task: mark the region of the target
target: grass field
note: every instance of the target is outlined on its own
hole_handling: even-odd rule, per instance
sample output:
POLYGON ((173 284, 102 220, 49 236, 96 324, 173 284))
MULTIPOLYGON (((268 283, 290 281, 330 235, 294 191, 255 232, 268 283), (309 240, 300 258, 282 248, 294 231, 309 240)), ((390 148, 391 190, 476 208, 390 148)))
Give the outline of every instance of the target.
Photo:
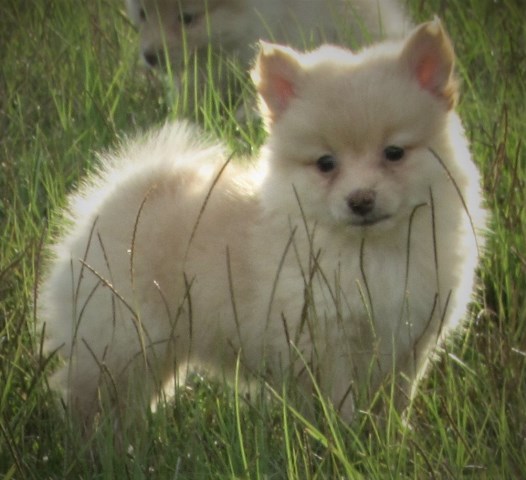
MULTIPOLYGON (((480 269, 481 288, 465 333, 450 343, 422 384, 409 413, 410 429, 394 415, 382 424, 365 413, 349 428, 321 405, 321 421, 314 426, 295 416, 286 402, 262 400, 249 407, 230 390, 196 377, 175 399, 151 417, 146 432, 124 451, 115 448, 111 426, 103 426, 89 446, 64 416, 47 386, 44 373, 50 368, 39 355, 40 343, 34 331, 33 301, 42 245, 49 233, 48 225, 68 193, 94 164, 95 151, 110 147, 122 136, 163 122, 167 116, 176 116, 175 99, 160 79, 143 69, 137 61, 137 39, 118 0, 95 0, 88 2, 36 0, 29 2, 8 0, 3 3, 0 25, 0 477, 4 479, 117 478, 205 479, 246 478, 487 479, 518 479, 526 476, 526 168, 526 10, 523 0, 412 0, 409 5, 416 20, 428 20, 434 12, 441 16, 456 45, 463 91, 459 108, 484 178, 484 187, 493 216, 488 250, 480 269)), ((211 106, 204 112, 205 126, 227 138, 234 149, 247 150, 261 143, 261 130, 253 123, 239 129, 232 120, 219 119, 211 106)))

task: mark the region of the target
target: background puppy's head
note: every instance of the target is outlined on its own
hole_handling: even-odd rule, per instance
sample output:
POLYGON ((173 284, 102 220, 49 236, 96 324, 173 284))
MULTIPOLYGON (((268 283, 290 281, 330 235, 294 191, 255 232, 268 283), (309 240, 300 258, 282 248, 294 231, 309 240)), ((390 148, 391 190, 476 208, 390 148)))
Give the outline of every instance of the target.
POLYGON ((246 12, 246 2, 242 0, 126 0, 129 16, 139 29, 141 46, 141 55, 147 65, 151 67, 164 66, 168 60, 173 68, 177 72, 192 55, 202 51, 206 52, 209 45, 214 46, 218 51, 222 49, 228 50, 242 38, 246 24, 245 18, 246 12))
POLYGON ((417 27, 403 42, 379 44, 356 54, 339 47, 325 46, 304 55, 283 46, 263 43, 253 74, 266 124, 270 134, 267 145, 269 158, 267 208, 298 213, 297 195, 307 219, 322 223, 353 228, 386 229, 397 225, 419 206, 429 201, 429 192, 432 185, 445 179, 444 170, 429 151, 430 146, 448 158, 451 153, 448 146, 448 114, 455 105, 457 89, 453 73, 454 57, 452 46, 439 21, 435 20, 417 27))

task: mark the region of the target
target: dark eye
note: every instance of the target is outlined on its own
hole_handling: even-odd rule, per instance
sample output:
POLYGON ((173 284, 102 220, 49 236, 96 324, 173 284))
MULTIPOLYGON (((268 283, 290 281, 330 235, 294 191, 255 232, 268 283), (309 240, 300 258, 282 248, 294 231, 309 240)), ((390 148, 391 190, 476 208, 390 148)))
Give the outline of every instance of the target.
POLYGON ((144 22, 146 19, 146 13, 144 9, 145 8, 140 8, 139 13, 139 19, 144 22))
POLYGON ((195 20, 195 15, 189 13, 183 12, 179 15, 179 22, 185 25, 189 25, 190 24, 195 20))
POLYGON ((335 157, 331 155, 324 155, 317 160, 316 164, 319 171, 323 173, 327 173, 330 172, 335 169, 337 165, 337 161, 335 157))
POLYGON ((384 155, 387 160, 392 161, 397 161, 402 159, 405 153, 404 149, 400 147, 396 146, 387 146, 384 150, 384 155))

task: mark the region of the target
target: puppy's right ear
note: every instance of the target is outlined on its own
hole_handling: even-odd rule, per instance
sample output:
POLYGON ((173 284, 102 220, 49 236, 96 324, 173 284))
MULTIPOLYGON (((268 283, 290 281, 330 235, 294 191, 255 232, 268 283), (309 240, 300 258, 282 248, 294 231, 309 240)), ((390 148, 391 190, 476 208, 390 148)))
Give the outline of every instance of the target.
POLYGON ((422 24, 412 33, 406 42, 402 54, 402 58, 412 77, 416 79, 421 88, 444 101, 448 109, 454 108, 458 94, 458 87, 454 72, 455 55, 452 44, 439 19, 435 17, 433 21, 422 24))
POLYGON ((288 107, 292 99, 296 96, 299 82, 302 76, 303 70, 297 58, 299 54, 291 48, 261 41, 260 47, 255 66, 251 74, 260 98, 260 107, 267 123, 271 124, 278 120, 288 107))

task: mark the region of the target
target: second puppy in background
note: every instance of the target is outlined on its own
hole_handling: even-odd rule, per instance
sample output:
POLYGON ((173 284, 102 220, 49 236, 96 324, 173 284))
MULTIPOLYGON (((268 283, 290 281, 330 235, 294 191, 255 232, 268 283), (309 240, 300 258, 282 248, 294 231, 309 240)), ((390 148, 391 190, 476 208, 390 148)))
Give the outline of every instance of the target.
POLYGON ((224 93, 229 84, 224 68, 219 68, 219 58, 235 61, 242 71, 247 71, 254 54, 254 46, 259 39, 268 40, 301 48, 327 43, 347 44, 352 47, 385 37, 401 37, 408 29, 411 23, 398 0, 184 0, 126 0, 129 16, 139 29, 141 46, 141 56, 149 67, 170 66, 178 85, 183 78, 191 85, 208 83, 211 79, 224 93), (210 70, 210 59, 214 67, 210 70))

